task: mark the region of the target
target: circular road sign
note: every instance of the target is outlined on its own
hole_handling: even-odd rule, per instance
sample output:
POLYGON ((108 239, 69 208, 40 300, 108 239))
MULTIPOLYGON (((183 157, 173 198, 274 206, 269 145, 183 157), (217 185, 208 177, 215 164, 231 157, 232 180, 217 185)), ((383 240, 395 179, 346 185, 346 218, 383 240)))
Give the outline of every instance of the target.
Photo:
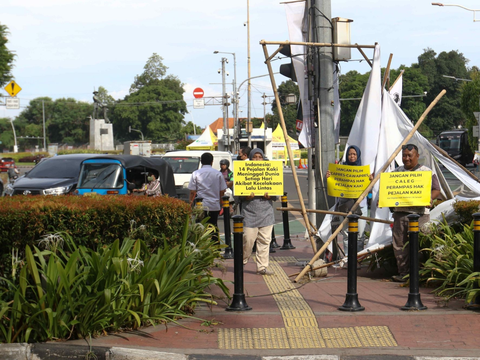
POLYGON ((194 97, 198 99, 203 97, 204 96, 204 92, 202 88, 195 88, 193 92, 194 97))

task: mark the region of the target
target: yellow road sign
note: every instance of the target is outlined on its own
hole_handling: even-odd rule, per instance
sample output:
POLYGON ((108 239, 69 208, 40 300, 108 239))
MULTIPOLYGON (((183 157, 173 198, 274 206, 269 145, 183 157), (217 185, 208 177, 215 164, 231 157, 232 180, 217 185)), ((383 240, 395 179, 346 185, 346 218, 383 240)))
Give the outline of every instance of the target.
POLYGON ((8 85, 4 88, 10 96, 15 97, 22 89, 16 82, 12 80, 8 85))

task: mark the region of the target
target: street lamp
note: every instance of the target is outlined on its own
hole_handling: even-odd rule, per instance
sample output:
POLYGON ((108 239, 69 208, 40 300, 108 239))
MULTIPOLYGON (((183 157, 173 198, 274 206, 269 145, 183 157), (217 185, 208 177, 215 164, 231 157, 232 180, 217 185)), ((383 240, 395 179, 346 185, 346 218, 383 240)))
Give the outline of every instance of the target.
MULTIPOLYGON (((238 94, 236 86, 236 57, 235 53, 231 52, 214 51, 214 54, 228 54, 233 55, 234 63, 234 69, 233 90, 233 100, 234 104, 235 104, 233 108, 234 110, 234 132, 235 132, 236 126, 235 126, 238 122, 238 94)), ((229 133, 228 135, 228 139, 230 139, 229 133)), ((234 139, 239 137, 235 137, 235 134, 234 135, 234 139)), ((221 95, 225 96, 225 93, 221 95)), ((238 152, 238 149, 234 149, 237 150, 238 152)))
POLYGON ((434 3, 430 3, 434 6, 452 6, 459 7, 465 10, 473 12, 473 22, 480 21, 480 19, 477 20, 475 14, 476 11, 480 11, 480 9, 473 9, 467 8, 461 5, 456 4, 452 4, 434 3))

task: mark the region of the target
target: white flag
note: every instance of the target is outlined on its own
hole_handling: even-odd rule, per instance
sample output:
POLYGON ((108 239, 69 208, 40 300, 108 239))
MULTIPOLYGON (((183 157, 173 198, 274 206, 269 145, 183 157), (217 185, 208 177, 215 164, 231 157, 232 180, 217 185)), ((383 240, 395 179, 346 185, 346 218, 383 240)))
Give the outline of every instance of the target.
POLYGON ((401 101, 403 88, 403 69, 402 71, 391 88, 390 88, 389 92, 391 95, 396 104, 399 106, 401 105, 401 101))
MULTIPOLYGON (((299 142, 306 148, 314 147, 314 132, 313 119, 311 113, 312 106, 310 100, 308 100, 308 83, 305 78, 306 71, 305 70, 306 65, 305 56, 305 46, 301 45, 291 45, 292 60, 299 89, 303 113, 303 122, 302 129, 298 138, 299 142)), ((306 42, 307 26, 308 22, 304 20, 306 12, 306 2, 297 2, 295 3, 289 3, 285 4, 289 34, 289 40, 292 42, 306 42)))

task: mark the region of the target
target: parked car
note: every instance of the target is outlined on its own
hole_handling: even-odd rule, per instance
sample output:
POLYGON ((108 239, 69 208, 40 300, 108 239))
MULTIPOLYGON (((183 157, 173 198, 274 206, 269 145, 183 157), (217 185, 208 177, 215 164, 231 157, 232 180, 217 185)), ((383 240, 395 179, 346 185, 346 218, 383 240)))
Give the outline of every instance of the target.
POLYGON ((167 152, 162 158, 170 164, 174 173, 176 193, 179 198, 188 202, 189 198, 190 190, 188 189, 188 185, 193 172, 201 168, 201 164, 200 160, 202 153, 209 152, 213 155, 214 159, 212 166, 215 169, 220 171, 220 160, 227 159, 232 166, 232 157, 231 153, 222 151, 207 151, 195 150, 193 151, 177 151, 167 152))
POLYGON ((15 162, 13 158, 7 157, 0 159, 0 171, 3 172, 7 172, 11 165, 15 166, 15 162))
POLYGON ((35 155, 27 156, 23 157, 18 160, 20 162, 29 162, 38 163, 41 159, 45 158, 45 155, 41 154, 37 154, 35 155))
POLYGON ((12 184, 8 184, 5 188, 5 195, 53 195, 57 195, 68 194, 72 192, 76 189, 79 174, 82 161, 88 158, 93 158, 101 154, 72 154, 70 155, 62 155, 44 159, 40 162, 31 170, 19 178, 12 184))

